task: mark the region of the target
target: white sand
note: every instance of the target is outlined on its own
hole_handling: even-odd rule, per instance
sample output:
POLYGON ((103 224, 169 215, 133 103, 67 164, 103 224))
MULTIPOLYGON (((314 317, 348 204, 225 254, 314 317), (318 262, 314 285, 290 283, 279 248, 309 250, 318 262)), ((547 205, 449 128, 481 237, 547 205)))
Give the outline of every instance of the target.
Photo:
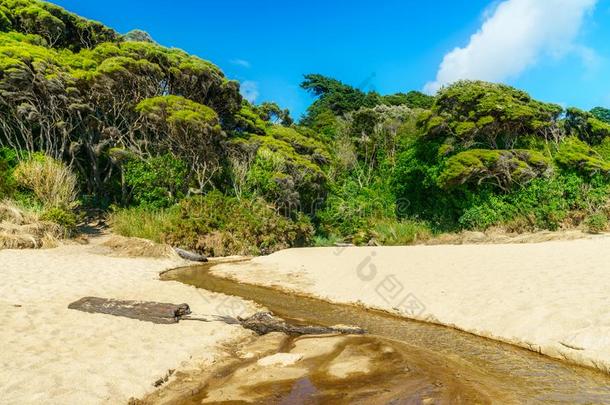
POLYGON ((197 314, 217 314, 226 297, 206 292, 174 282, 162 282, 157 278, 160 271, 183 263, 176 260, 113 258, 94 253, 96 248, 85 246, 65 246, 53 250, 27 251, 0 251, 0 403, 5 404, 75 404, 126 403, 130 397, 139 397, 153 390, 153 383, 166 375, 169 369, 181 369, 209 365, 222 355, 221 345, 235 343, 252 334, 239 327, 216 322, 208 323, 184 321, 174 325, 160 325, 106 315, 84 313, 67 309, 68 304, 85 296, 97 296, 106 298, 147 300, 180 304, 186 301, 197 314))
POLYGON ((483 336, 511 343, 558 358, 610 372, 610 237, 601 237, 585 240, 549 242, 540 244, 500 245, 427 246, 372 248, 318 248, 294 249, 255 259, 251 263, 218 265, 213 272, 256 284, 277 286, 341 303, 355 303, 399 313, 405 316, 451 326, 483 336))

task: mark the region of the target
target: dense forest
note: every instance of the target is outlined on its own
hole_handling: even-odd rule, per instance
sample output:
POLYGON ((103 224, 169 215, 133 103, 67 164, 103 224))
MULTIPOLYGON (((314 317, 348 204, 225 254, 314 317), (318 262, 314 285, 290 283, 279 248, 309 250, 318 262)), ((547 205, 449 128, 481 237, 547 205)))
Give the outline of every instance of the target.
POLYGON ((465 80, 441 89, 434 97, 416 91, 387 95, 362 91, 334 79, 316 74, 305 74, 301 87, 316 99, 299 121, 275 103, 251 104, 240 96, 240 84, 227 78, 216 65, 180 50, 162 47, 142 30, 122 35, 109 28, 77 16, 51 4, 35 0, 0 0, 0 200, 4 200, 0 221, 10 207, 54 226, 66 235, 74 233, 85 212, 98 209, 108 216, 115 232, 164 242, 210 255, 261 254, 292 246, 331 245, 339 241, 360 244, 404 245, 445 232, 499 228, 511 232, 580 228, 595 233, 607 229, 610 210, 610 110, 599 107, 589 112, 534 100, 527 93, 505 85, 465 80))

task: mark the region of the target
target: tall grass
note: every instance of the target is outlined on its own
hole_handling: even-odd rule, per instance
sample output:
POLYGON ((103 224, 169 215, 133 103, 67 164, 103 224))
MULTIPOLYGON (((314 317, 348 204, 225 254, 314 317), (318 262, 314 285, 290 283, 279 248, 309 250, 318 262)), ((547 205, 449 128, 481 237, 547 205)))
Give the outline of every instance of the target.
POLYGON ((114 232, 127 237, 136 237, 151 240, 158 243, 163 243, 163 234, 169 224, 179 222, 179 213, 177 209, 160 209, 154 210, 141 207, 134 207, 132 208, 120 209, 111 214, 109 218, 109 222, 114 232))
POLYGON ((56 246, 58 240, 63 238, 69 232, 62 226, 54 222, 48 221, 40 217, 40 213, 9 200, 4 200, 0 202, 0 249, 48 248, 56 246))
POLYGON ((230 197, 215 191, 202 196, 191 197, 168 209, 164 210, 145 208, 132 208, 119 210, 110 216, 110 223, 115 233, 125 236, 142 238, 191 250, 210 256, 247 255, 268 254, 281 249, 308 244, 313 233, 313 228, 307 218, 299 217, 293 221, 280 215, 264 201, 256 198, 251 199, 230 197))
POLYGON ((428 225, 420 221, 406 220, 399 221, 395 220, 384 220, 374 224, 371 232, 376 242, 381 245, 386 246, 398 246, 414 244, 414 243, 428 240, 432 237, 432 233, 428 225))
POLYGON ((19 163, 14 173, 15 179, 19 185, 32 191, 38 200, 48 208, 61 208, 68 209, 73 208, 77 195, 78 184, 76 175, 64 163, 55 160, 49 157, 38 155, 33 156, 19 163))

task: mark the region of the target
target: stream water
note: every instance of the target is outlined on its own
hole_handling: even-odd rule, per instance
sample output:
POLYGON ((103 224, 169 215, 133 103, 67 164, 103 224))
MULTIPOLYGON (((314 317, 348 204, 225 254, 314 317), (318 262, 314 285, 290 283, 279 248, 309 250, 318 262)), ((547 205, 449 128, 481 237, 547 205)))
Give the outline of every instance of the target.
MULTIPOLYGON (((209 271, 210 265, 173 270, 164 274, 162 279, 178 281, 214 292, 240 297, 263 305, 277 315, 293 323, 329 326, 340 324, 355 325, 368 330, 365 343, 370 345, 372 341, 393 342, 405 364, 415 364, 419 373, 415 377, 412 371, 401 373, 391 367, 393 359, 386 359, 391 378, 387 373, 373 374, 378 376, 365 381, 371 388, 380 387, 379 395, 388 390, 387 384, 390 379, 396 384, 411 388, 414 378, 418 378, 417 390, 422 390, 421 384, 427 384, 433 403, 444 403, 443 398, 455 398, 454 403, 529 403, 574 404, 610 404, 610 376, 601 372, 555 360, 526 350, 445 327, 408 320, 377 311, 352 306, 331 303, 270 288, 240 283, 213 275, 209 271)), ((368 401, 363 403, 423 403, 409 396, 408 389, 391 401, 368 401)), ((318 380, 307 380, 306 387, 315 386, 324 387, 324 378, 319 376, 318 380)), ((282 403, 281 396, 276 395, 271 403, 282 403)), ((283 387, 290 393, 295 387, 283 387)), ((319 402, 311 403, 340 403, 339 401, 319 402)), ((293 384, 303 384, 301 379, 293 384)), ((324 398, 323 391, 317 398, 324 398)), ((337 389, 334 383, 331 388, 337 389)))

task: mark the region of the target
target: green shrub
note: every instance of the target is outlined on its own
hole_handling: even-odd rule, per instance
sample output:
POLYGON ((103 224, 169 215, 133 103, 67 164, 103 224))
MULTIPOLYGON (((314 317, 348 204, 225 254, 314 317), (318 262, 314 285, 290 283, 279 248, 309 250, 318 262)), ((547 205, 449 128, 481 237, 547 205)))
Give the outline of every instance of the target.
POLYGON ((457 82, 440 90, 430 115, 421 122, 429 137, 454 137, 457 143, 470 146, 474 141, 488 149, 510 149, 516 140, 525 135, 544 136, 545 132, 557 128, 557 121, 563 110, 559 105, 543 103, 532 99, 529 94, 506 85, 466 80, 457 82))
POLYGON ((209 256, 248 255, 268 254, 281 249, 308 244, 313 234, 313 228, 307 218, 300 215, 293 221, 277 213, 261 199, 240 199, 226 196, 217 191, 205 195, 188 198, 167 210, 153 210, 142 207, 116 211, 111 217, 111 224, 114 231, 125 236, 141 237, 199 252, 209 256))
POLYGON ((596 234, 604 232, 608 226, 608 216, 604 213, 595 213, 588 216, 584 221, 584 226, 586 231, 590 233, 596 234))
POLYGON ((574 137, 570 137, 562 142, 555 157, 557 163, 566 169, 578 171, 584 174, 591 175, 602 173, 603 174, 610 174, 610 162, 603 159, 601 155, 597 153, 594 149, 584 142, 574 137))
POLYGON ((109 217, 109 222, 114 232, 127 237, 136 237, 151 240, 158 243, 163 243, 165 229, 170 229, 180 223, 180 212, 177 205, 168 209, 155 209, 145 206, 114 210, 109 217))
POLYGON ((427 224, 419 221, 405 220, 400 221, 394 220, 383 220, 374 224, 371 232, 374 239, 377 243, 386 246, 400 246, 409 245, 419 241, 424 241, 430 239, 432 232, 427 224))
POLYGON ((40 218, 41 220, 55 223, 61 226, 65 230, 66 236, 70 236, 76 231, 77 225, 78 220, 76 215, 71 211, 61 208, 57 207, 53 207, 43 212, 40 218))
POLYGON ((335 235, 330 234, 332 235, 315 235, 313 238, 312 242, 312 246, 317 247, 331 247, 343 242, 343 239, 335 235))
POLYGON ((331 159, 325 144, 314 138, 303 134, 294 129, 274 125, 266 128, 267 134, 235 138, 231 141, 232 147, 244 155, 252 155, 253 160, 246 177, 246 185, 249 193, 259 195, 286 212, 295 207, 310 207, 319 196, 324 194, 326 183, 326 175, 323 169, 331 159))
POLYGON ((610 196, 610 188, 601 175, 588 180, 573 173, 564 174, 548 179, 536 179, 526 186, 507 194, 500 195, 488 194, 480 194, 478 199, 474 200, 467 206, 459 219, 459 223, 462 228, 477 230, 484 230, 493 226, 506 226, 514 231, 557 230, 573 216, 580 212, 594 213, 602 210, 610 196))
POLYGON ((0 200, 11 196, 14 192, 16 188, 16 183, 13 175, 14 169, 17 165, 17 156, 14 150, 6 148, 0 148, 0 200))
POLYGON ((170 244, 190 248, 210 256, 224 256, 237 254, 246 255, 268 254, 283 249, 308 243, 313 233, 313 229, 307 218, 300 216, 295 222, 276 213, 274 209, 259 199, 240 199, 225 196, 219 192, 212 192, 205 196, 199 196, 184 200, 179 204, 182 222, 165 234, 165 240, 170 244))
POLYGON ((185 163, 180 160, 173 158, 170 154, 157 157, 153 157, 146 160, 131 160, 123 166, 125 182, 131 193, 131 198, 136 205, 145 205, 154 208, 165 208, 172 205, 184 197, 185 190, 188 186, 187 181, 187 175, 188 171, 185 163))
POLYGON ((332 234, 346 238, 352 238, 353 242, 367 242, 366 238, 372 222, 384 219, 396 217, 396 206, 395 199, 385 179, 375 179, 368 185, 362 184, 356 176, 341 180, 333 185, 324 207, 317 215, 323 234, 332 234))
POLYGON ((507 190, 516 184, 521 186, 535 178, 549 174, 551 162, 542 153, 531 150, 500 150, 472 149, 458 154, 448 159, 438 179, 439 186, 446 189, 463 185, 469 182, 478 186, 487 183, 502 189, 507 190))

